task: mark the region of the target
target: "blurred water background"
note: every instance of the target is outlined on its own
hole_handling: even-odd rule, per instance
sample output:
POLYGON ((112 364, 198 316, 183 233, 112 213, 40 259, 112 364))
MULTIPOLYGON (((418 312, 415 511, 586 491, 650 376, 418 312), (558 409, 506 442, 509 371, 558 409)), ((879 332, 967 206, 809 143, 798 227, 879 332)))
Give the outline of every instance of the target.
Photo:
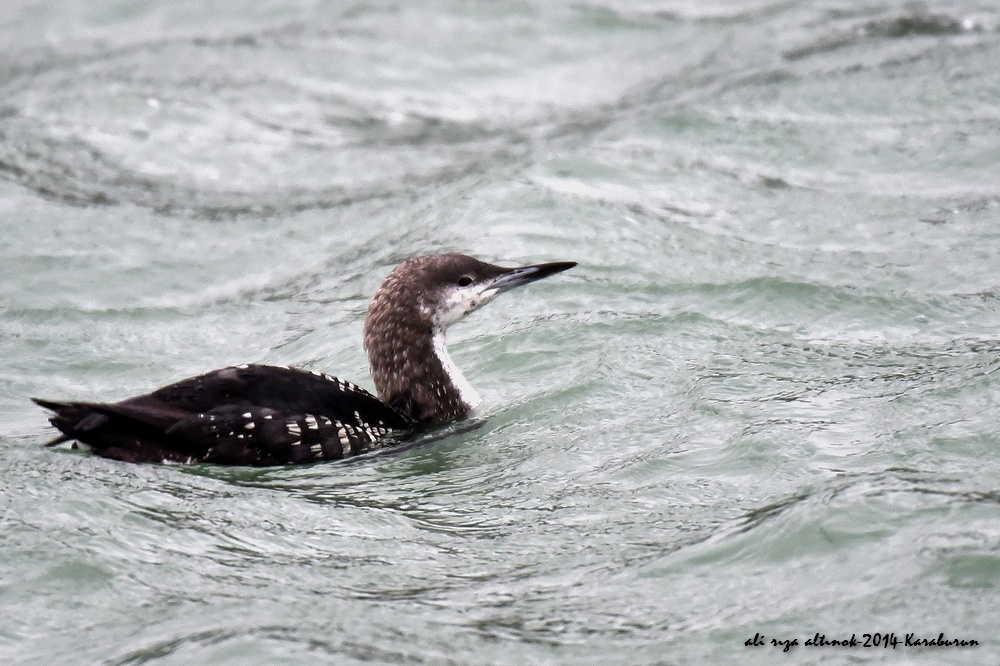
POLYGON ((4 664, 465 664, 1000 664, 1000 373, 1000 7, 992 0, 890 0, 384 1, 6 0, 0 13, 0 498, 0 653, 4 664), (579 268, 497 301, 450 331, 452 355, 485 399, 477 429, 360 462, 262 470, 122 464, 71 451, 40 448, 52 432, 28 397, 118 399, 228 363, 265 362, 319 369, 371 387, 360 339, 368 299, 394 264, 413 254, 457 250, 500 263, 576 260, 579 268), (896 634, 896 648, 806 647, 817 632, 832 641, 875 632, 896 634), (979 646, 919 648, 902 645, 906 634, 977 641, 979 646), (799 641, 785 653, 771 639, 799 641))

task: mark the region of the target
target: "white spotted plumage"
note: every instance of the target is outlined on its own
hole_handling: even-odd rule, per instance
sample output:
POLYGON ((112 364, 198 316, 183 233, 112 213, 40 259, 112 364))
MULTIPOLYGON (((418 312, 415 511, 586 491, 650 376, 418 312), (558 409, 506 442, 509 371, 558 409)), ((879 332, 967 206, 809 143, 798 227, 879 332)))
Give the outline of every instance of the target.
POLYGON ((456 253, 412 258, 396 268, 376 293, 365 321, 364 337, 378 398, 358 385, 318 371, 250 364, 233 365, 167 386, 100 412, 90 413, 88 404, 37 400, 40 405, 57 413, 52 422, 65 434, 52 443, 77 438, 100 454, 135 462, 152 461, 161 455, 173 461, 189 458, 224 464, 280 464, 360 452, 368 444, 393 431, 446 422, 467 415, 482 399, 449 356, 444 335, 448 327, 502 292, 572 267, 572 261, 504 269, 456 253), (163 431, 150 440, 147 424, 163 431), (240 445, 219 442, 224 438, 246 441, 240 445), (202 447, 199 437, 209 442, 202 447))

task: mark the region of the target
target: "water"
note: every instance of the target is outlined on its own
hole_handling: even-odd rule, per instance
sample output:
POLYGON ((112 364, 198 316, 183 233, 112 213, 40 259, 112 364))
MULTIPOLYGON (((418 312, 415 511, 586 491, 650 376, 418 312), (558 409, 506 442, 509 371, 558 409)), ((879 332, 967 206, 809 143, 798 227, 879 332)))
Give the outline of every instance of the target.
POLYGON ((2 531, 0 654, 14 664, 517 664, 820 663, 994 664, 1000 662, 996 590, 1000 582, 1000 353, 1000 189, 1000 14, 994 2, 727 1, 464 3, 7 1, 0 22, 0 270, 2 531), (404 452, 346 463, 262 470, 122 464, 40 445, 52 432, 28 397, 116 399, 231 362, 271 362, 327 370, 371 387, 359 338, 366 303, 392 265, 411 255, 450 249, 505 263, 577 260, 579 268, 497 301, 451 331, 452 356, 486 400, 473 425, 404 452), (897 647, 806 647, 817 632, 831 640, 891 633, 897 647), (912 648, 904 638, 943 634, 979 646, 912 648), (799 641, 785 653, 770 640, 799 641))

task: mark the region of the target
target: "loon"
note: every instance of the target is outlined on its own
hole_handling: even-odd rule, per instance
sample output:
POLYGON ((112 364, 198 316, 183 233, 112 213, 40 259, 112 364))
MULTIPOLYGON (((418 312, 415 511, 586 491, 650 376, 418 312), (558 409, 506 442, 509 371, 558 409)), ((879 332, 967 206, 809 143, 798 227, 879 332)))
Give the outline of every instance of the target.
POLYGON ((289 465, 339 459, 364 452, 384 437, 446 423, 467 416, 482 400, 449 357, 444 339, 447 328, 504 292, 569 269, 576 262, 556 262, 508 268, 489 264, 465 255, 452 253, 414 257, 397 266, 380 286, 369 307, 364 326, 364 343, 378 397, 354 384, 326 374, 287 367, 243 364, 224 368, 174 383, 152 392, 114 403, 32 400, 54 413, 49 422, 62 433, 45 446, 77 440, 102 457, 131 462, 200 463, 258 466, 289 465))

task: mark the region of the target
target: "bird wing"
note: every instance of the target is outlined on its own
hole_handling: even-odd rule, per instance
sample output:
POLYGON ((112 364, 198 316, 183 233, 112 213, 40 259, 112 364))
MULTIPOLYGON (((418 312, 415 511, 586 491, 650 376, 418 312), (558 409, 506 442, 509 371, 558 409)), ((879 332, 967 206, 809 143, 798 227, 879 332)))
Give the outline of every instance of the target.
POLYGON ((275 366, 251 365, 225 368, 177 382, 153 392, 116 403, 61 403, 35 400, 57 414, 50 421, 64 433, 52 443, 73 437, 92 447, 99 455, 131 461, 204 461, 224 464, 275 465, 335 459, 361 452, 390 432, 409 429, 412 421, 364 389, 329 375, 275 366))

